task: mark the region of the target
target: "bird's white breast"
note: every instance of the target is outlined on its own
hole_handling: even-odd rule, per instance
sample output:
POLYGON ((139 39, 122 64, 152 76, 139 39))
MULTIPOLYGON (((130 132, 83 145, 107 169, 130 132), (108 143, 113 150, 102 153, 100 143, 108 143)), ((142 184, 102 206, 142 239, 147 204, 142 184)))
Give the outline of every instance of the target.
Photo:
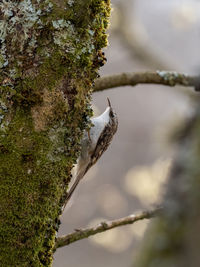
POLYGON ((92 147, 93 145, 95 149, 95 147, 100 136, 102 132, 106 126, 109 122, 109 119, 110 107, 107 107, 105 111, 99 116, 91 119, 93 125, 91 129, 90 130, 90 136, 92 143, 92 147))

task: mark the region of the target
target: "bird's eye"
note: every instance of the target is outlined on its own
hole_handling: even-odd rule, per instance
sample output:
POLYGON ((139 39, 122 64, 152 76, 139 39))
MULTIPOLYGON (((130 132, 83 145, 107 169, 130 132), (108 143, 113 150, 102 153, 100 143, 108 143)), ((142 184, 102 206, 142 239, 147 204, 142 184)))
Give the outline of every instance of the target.
POLYGON ((114 114, 112 110, 110 110, 110 115, 113 119, 114 115, 114 114))

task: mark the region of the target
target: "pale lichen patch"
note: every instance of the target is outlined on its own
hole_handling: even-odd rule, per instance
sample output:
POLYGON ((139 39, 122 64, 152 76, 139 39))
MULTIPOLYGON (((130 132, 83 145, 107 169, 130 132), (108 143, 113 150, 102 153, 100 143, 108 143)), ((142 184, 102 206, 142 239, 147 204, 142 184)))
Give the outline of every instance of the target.
MULTIPOLYGON (((6 55, 7 49, 6 39, 7 35, 12 35, 12 43, 16 42, 21 45, 19 45, 20 51, 23 51, 24 45, 29 39, 31 34, 31 29, 35 23, 40 23, 39 16, 41 11, 35 9, 30 0, 25 0, 18 3, 11 1, 7 1, 3 0, 0 4, 0 8, 2 13, 3 19, 0 23, 0 38, 2 45, 3 49, 0 56, 4 58, 4 62, 5 63, 1 62, 1 67, 5 66, 5 64, 8 64, 10 56, 6 55)), ((30 47, 34 46, 34 43, 29 42, 30 47)))
POLYGON ((74 0, 68 0, 68 2, 67 2, 70 7, 72 7, 74 4, 74 0))
POLYGON ((168 83, 172 86, 175 86, 176 85, 176 81, 180 79, 181 80, 183 84, 188 85, 187 75, 185 74, 180 74, 175 71, 159 71, 159 69, 156 73, 165 81, 170 82, 168 83))

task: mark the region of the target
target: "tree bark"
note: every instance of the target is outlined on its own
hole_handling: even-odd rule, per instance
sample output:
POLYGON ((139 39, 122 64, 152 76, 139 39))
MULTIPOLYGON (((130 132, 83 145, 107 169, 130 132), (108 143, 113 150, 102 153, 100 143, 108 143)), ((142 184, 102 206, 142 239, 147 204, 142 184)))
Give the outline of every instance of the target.
POLYGON ((200 225, 200 163, 200 109, 198 104, 194 116, 188 120, 181 130, 177 132, 178 142, 177 153, 169 179, 165 196, 163 202, 163 207, 164 207, 162 215, 151 224, 148 230, 140 252, 133 266, 136 267, 186 267, 190 266, 194 267, 198 267, 200 263, 200 253, 199 255, 200 237, 199 233, 200 225))
POLYGON ((55 235, 59 225, 59 217, 65 197, 72 167, 78 157, 80 140, 84 129, 89 126, 89 119, 92 113, 90 102, 91 88, 99 67, 103 65, 105 59, 100 49, 106 46, 107 42, 106 30, 110 11, 110 0, 70 0, 66 1, 52 0, 21 0, 9 0, 0 2, 0 44, 1 48, 0 57, 0 161, 0 266, 51 266, 55 235))

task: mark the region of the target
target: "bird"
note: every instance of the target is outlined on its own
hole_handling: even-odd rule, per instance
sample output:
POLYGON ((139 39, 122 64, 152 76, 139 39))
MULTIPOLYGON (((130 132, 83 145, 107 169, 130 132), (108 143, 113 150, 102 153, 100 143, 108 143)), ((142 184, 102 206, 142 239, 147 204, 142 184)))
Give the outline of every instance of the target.
POLYGON ((77 162, 75 175, 75 180, 68 193, 65 200, 64 207, 66 206, 72 195, 77 186, 87 172, 97 161, 108 148, 118 128, 118 119, 116 114, 113 110, 109 98, 107 98, 108 102, 108 106, 104 112, 100 115, 91 119, 92 127, 88 131, 86 130, 84 131, 82 140, 81 141, 81 150, 80 155, 77 162))

